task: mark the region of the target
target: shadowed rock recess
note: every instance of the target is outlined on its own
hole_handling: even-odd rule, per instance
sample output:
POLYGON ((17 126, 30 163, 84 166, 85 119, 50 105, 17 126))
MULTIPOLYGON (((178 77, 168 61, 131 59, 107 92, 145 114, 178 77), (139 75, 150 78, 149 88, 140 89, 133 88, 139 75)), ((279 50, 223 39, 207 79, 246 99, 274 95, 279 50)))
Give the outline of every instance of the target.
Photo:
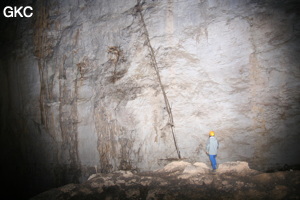
POLYGON ((82 195, 102 195, 116 191, 119 196, 146 198, 175 198, 178 187, 182 184, 188 190, 181 190, 183 196, 195 192, 196 196, 205 190, 212 197, 219 193, 225 198, 244 198, 249 192, 250 198, 293 198, 293 188, 300 185, 293 177, 299 164, 300 139, 300 4, 298 0, 92 0, 17 0, 13 1, 1 1, 0 56, 0 136, 1 176, 5 185, 2 194, 11 199, 16 196, 30 197, 52 188, 57 198, 68 199, 82 195), (209 174, 205 166, 211 164, 204 150, 208 132, 214 130, 220 146, 217 158, 220 168, 216 175, 209 174), (246 170, 254 173, 255 177, 242 176, 240 181, 237 174, 227 177, 222 164, 238 161, 248 162, 251 169, 260 171, 295 170, 262 175, 257 171, 246 170), (4 18, 2 10, 9 4, 13 6, 32 6, 34 15, 30 18, 4 18), (185 161, 179 175, 166 171, 155 171, 175 160, 185 161), (18 192, 8 193, 8 188, 19 188, 18 192), (281 176, 294 181, 290 186, 281 176), (94 178, 84 182, 93 174, 97 174, 94 178), (198 173, 207 175, 201 178, 198 173), (148 176, 146 171, 154 172, 148 176))

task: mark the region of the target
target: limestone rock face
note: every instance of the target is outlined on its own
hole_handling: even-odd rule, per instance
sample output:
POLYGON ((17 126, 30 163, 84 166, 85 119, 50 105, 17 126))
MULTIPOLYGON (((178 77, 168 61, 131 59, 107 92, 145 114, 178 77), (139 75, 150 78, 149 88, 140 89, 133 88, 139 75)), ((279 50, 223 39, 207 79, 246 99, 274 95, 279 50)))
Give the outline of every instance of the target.
POLYGON ((202 162, 210 164, 204 149, 209 131, 214 130, 220 145, 217 161, 221 163, 229 161, 247 161, 252 168, 262 170, 280 166, 299 164, 300 84, 300 37, 300 21, 296 1, 234 1, 212 0, 166 1, 146 0, 137 4, 136 0, 104 0, 98 1, 46 0, 42 1, 25 1, 34 6, 34 17, 4 24, 1 34, 1 43, 5 48, 1 49, 0 83, 3 87, 3 95, 0 100, 1 112, 1 141, 3 157, 8 158, 10 149, 15 152, 10 165, 21 165, 28 170, 26 175, 53 185, 86 180, 89 175, 97 172, 110 172, 116 170, 155 170, 167 163, 168 159, 180 156, 190 162, 202 162), (173 118, 171 122, 168 104, 173 118), (178 145, 175 149, 174 137, 178 145), (7 41, 14 41, 11 46, 7 41))

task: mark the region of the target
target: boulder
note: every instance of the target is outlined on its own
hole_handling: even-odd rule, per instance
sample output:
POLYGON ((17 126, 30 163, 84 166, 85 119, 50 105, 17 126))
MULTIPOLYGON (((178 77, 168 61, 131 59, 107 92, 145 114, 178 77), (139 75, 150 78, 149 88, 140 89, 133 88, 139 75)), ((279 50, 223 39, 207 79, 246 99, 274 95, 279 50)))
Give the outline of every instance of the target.
POLYGON ((235 162, 228 162, 220 164, 217 170, 217 173, 237 173, 241 175, 247 175, 247 174, 255 172, 255 170, 250 169, 248 163, 246 162, 237 161, 235 162))
POLYGON ((192 164, 188 162, 182 161, 174 161, 168 164, 164 167, 161 169, 157 171, 160 172, 171 172, 182 171, 180 172, 184 171, 187 166, 191 166, 192 164))

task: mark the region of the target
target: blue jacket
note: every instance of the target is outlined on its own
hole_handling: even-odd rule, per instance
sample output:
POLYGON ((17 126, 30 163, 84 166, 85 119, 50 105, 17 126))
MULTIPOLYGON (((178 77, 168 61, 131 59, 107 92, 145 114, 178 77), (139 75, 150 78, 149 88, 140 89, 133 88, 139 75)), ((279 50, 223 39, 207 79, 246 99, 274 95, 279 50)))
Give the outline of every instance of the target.
POLYGON ((209 155, 217 155, 217 151, 218 151, 219 144, 216 138, 212 136, 207 140, 206 151, 207 151, 209 155))

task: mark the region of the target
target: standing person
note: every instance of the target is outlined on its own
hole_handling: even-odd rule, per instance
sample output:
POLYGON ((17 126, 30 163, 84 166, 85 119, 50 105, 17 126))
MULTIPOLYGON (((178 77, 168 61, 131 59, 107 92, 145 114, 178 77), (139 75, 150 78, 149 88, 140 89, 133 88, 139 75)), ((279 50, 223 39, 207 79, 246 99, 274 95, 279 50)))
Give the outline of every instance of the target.
POLYGON ((217 152, 219 145, 219 144, 216 138, 215 139, 215 135, 214 131, 210 131, 209 136, 209 140, 208 138, 206 148, 206 152, 209 156, 209 160, 210 159, 213 170, 213 172, 215 172, 217 168, 217 164, 216 160, 217 152))

